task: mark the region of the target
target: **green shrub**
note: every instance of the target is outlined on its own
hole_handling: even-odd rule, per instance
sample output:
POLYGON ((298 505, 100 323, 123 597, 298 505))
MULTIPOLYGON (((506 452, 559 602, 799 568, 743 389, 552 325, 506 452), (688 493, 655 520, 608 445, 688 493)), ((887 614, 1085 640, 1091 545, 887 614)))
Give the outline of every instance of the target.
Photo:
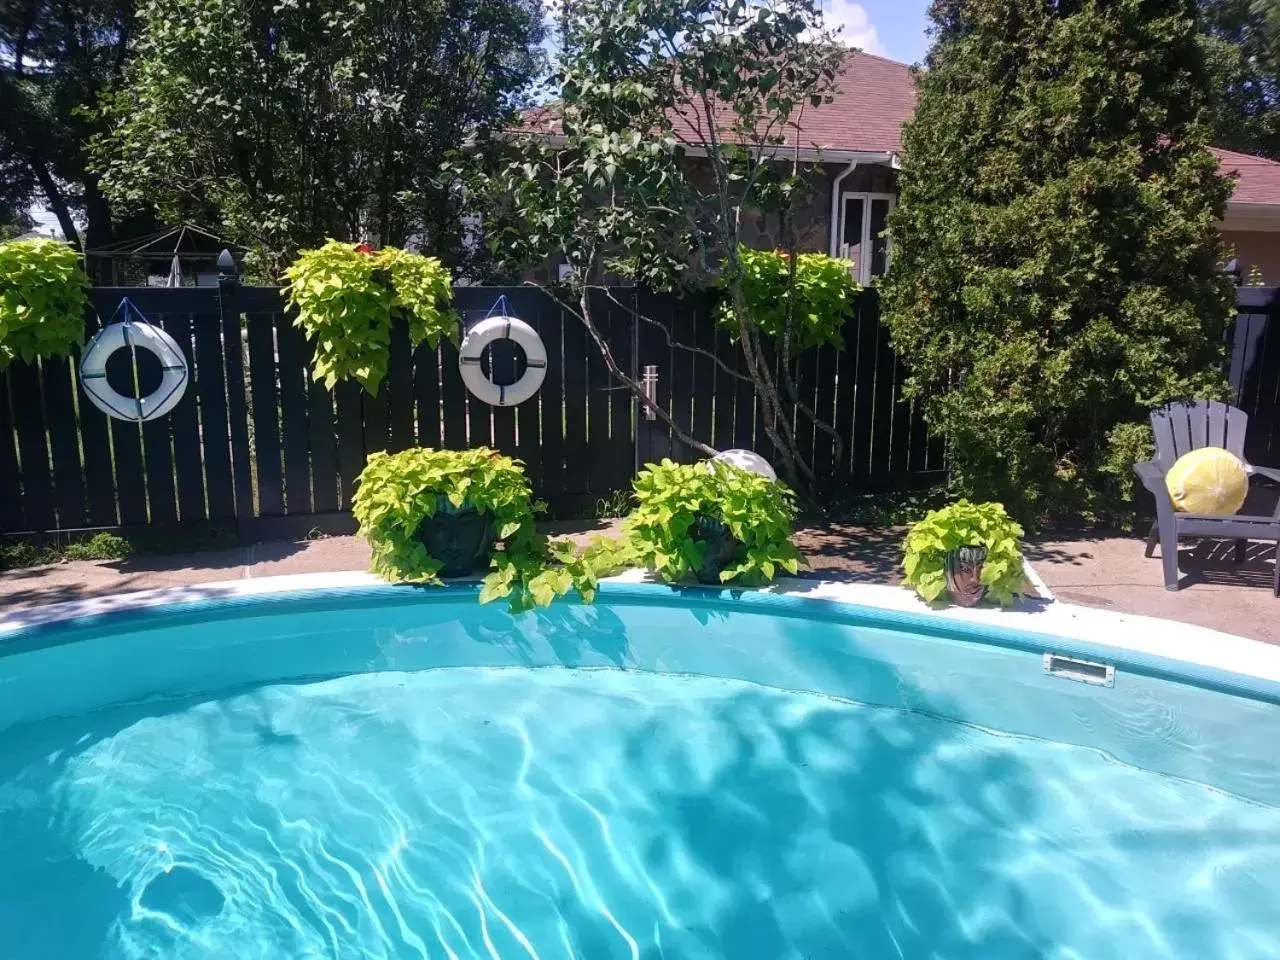
POLYGON ((458 317, 450 308, 452 289, 448 272, 438 260, 394 248, 367 252, 355 245, 331 240, 318 249, 303 251, 286 272, 286 300, 297 312, 296 324, 312 339, 314 348, 313 375, 331 388, 338 379, 356 378, 370 394, 376 394, 387 371, 393 320, 400 315, 408 321, 410 341, 414 347, 424 341, 434 348, 442 338, 457 339, 458 317))
POLYGON ((934 602, 946 591, 945 563, 948 552, 968 546, 982 546, 988 550, 979 581, 988 588, 988 596, 1005 606, 1023 591, 1025 583, 1019 540, 1023 533, 1022 528, 1010 518, 1001 504, 993 502, 976 504, 961 500, 952 505, 933 511, 912 527, 904 543, 904 583, 913 588, 925 601, 934 602))
POLYGON ((66 243, 49 238, 0 242, 0 370, 17 358, 29 363, 39 357, 68 354, 72 346, 82 342, 85 323, 85 297, 88 281, 81 267, 79 254, 66 243))
MULTIPOLYGON (((792 287, 790 257, 782 252, 739 247, 739 259, 743 269, 742 291, 756 322, 766 334, 780 341, 786 329, 788 310, 793 310, 793 353, 828 343, 843 349, 842 328, 852 313, 852 299, 861 287, 852 278, 850 262, 818 253, 800 253, 795 258, 795 283, 792 287)), ((739 330, 732 305, 726 297, 717 305, 716 320, 718 325, 732 335, 739 330)))
POLYGON ((795 574, 804 559, 789 539, 795 516, 795 496, 785 485, 723 462, 707 461, 696 464, 677 464, 665 459, 659 464, 650 464, 634 479, 637 507, 624 523, 625 534, 641 563, 667 582, 688 579, 702 564, 705 545, 694 538, 700 516, 723 523, 739 544, 731 563, 720 573, 721 581, 755 586, 772 580, 782 571, 795 574))
POLYGON ((352 507, 361 532, 373 548, 373 572, 392 582, 439 584, 441 564, 416 536, 420 524, 435 513, 442 496, 456 509, 467 505, 492 515, 499 544, 494 547, 480 596, 481 603, 507 597, 514 612, 545 605, 575 589, 587 603, 593 601, 599 578, 619 571, 631 554, 625 546, 599 539, 580 552, 568 541, 550 542, 535 529, 535 506, 527 476, 520 462, 484 447, 458 451, 413 448, 394 454, 373 452, 360 476, 352 507))
POLYGON ((1216 94, 1196 28, 1182 0, 1118 3, 1047 4, 1037 0, 975 0, 934 4, 935 42, 919 80, 918 106, 905 131, 899 205, 889 220, 895 247, 889 276, 878 286, 896 352, 910 374, 908 388, 932 429, 947 438, 957 492, 975 499, 1000 499, 1023 521, 1109 519, 1114 486, 1102 466, 1121 457, 1131 436, 1113 434, 1117 425, 1141 422, 1152 408, 1177 397, 1223 397, 1222 352, 1232 293, 1229 279, 1218 270, 1221 239, 1216 227, 1231 189, 1208 148, 1207 107, 1216 94))
POLYGON ((12 569, 77 560, 109 560, 126 558, 134 552, 133 545, 123 537, 103 531, 88 538, 73 539, 64 544, 54 542, 37 544, 28 541, 18 540, 0 544, 0 569, 12 569))

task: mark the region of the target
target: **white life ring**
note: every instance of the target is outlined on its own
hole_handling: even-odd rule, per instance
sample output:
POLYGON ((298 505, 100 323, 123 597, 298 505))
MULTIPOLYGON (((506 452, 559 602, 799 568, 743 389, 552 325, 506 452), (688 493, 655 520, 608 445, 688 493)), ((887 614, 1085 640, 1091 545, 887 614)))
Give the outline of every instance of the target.
POLYGON ((105 414, 120 420, 139 422, 154 420, 170 412, 182 399, 188 380, 188 368, 184 355, 176 342, 163 330, 148 323, 125 322, 109 324, 97 333, 89 343, 80 361, 79 370, 80 381, 89 400, 105 414), (106 365, 109 358, 120 348, 149 351, 159 360, 162 370, 161 385, 146 397, 134 397, 122 395, 110 386, 106 377, 106 365))
POLYGON ((518 318, 507 316, 493 316, 480 321, 467 332, 460 347, 459 366, 461 376, 468 390, 477 398, 493 406, 508 406, 520 404, 534 396, 545 378, 547 359, 545 347, 535 328, 518 318), (486 348, 498 339, 510 339, 522 348, 526 357, 526 371, 517 381, 509 385, 499 385, 486 378, 481 367, 481 357, 486 348))

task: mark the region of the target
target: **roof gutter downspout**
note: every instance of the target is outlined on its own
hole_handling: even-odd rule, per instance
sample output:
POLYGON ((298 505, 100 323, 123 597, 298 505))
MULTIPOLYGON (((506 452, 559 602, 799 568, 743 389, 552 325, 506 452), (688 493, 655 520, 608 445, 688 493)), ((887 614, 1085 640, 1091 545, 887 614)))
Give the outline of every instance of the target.
POLYGON ((839 254, 838 244, 839 238, 839 217, 840 209, 841 185, 846 178, 855 171, 859 164, 859 159, 852 159, 844 170, 837 174, 833 180, 832 187, 830 223, 829 255, 836 258, 839 254))

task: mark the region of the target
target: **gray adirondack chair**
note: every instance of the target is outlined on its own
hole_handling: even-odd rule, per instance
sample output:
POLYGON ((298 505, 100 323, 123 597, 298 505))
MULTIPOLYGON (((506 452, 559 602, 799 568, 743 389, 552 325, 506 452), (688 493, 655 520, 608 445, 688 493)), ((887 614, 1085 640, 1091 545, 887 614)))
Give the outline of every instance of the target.
MULTIPOLYGON (((1134 466, 1138 476, 1156 500, 1157 518, 1147 538, 1145 556, 1152 557, 1156 543, 1160 544, 1165 588, 1171 591, 1179 590, 1178 541, 1182 538, 1209 538, 1235 540, 1235 558, 1238 563, 1244 559, 1246 544, 1250 539, 1276 542, 1276 567, 1273 591, 1280 597, 1280 497, 1269 514, 1239 513, 1228 517, 1176 512, 1165 482, 1165 475, 1179 457, 1192 450, 1208 446, 1223 447, 1242 459, 1248 418, 1244 411, 1217 401, 1198 401, 1187 403, 1171 403, 1152 412, 1150 416, 1156 444, 1156 458, 1134 466)), ((1260 477, 1280 483, 1280 470, 1246 465, 1251 478, 1260 477)))

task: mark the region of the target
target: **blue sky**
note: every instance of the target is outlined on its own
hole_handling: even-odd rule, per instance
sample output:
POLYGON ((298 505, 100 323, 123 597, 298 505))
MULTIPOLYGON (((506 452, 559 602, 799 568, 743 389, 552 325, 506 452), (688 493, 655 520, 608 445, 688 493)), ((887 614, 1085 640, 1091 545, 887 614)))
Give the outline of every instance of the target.
POLYGON ((926 33, 928 0, 826 0, 822 2, 829 23, 844 26, 842 37, 846 43, 901 62, 912 63, 922 61, 928 45, 926 33))

